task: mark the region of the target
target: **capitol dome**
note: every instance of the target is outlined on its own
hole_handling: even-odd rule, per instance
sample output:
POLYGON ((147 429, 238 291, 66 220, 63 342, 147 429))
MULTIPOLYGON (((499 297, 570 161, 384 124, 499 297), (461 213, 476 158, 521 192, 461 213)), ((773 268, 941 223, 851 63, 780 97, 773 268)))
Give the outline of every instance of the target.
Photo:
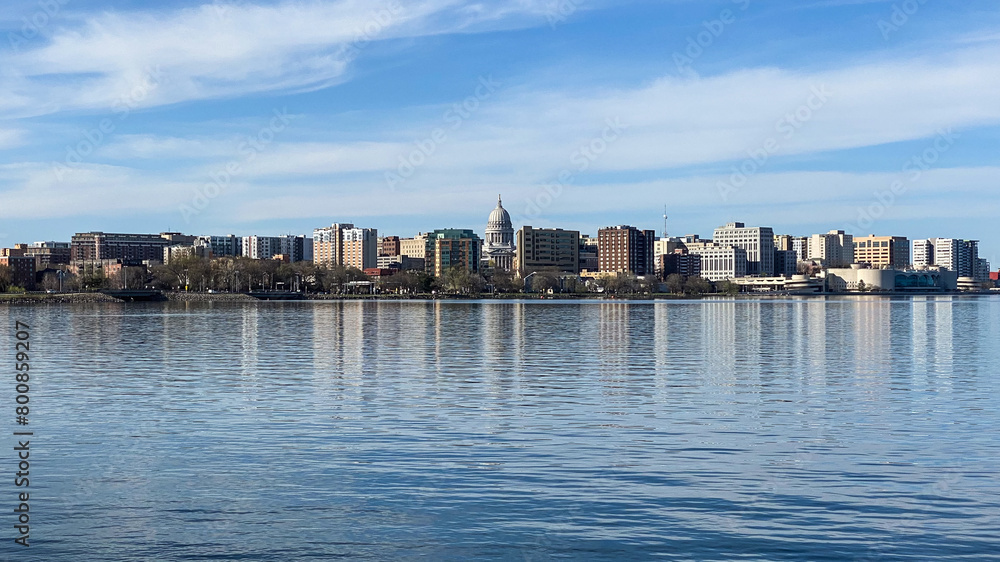
POLYGON ((499 195, 497 206, 490 214, 486 230, 486 236, 483 254, 484 261, 492 262, 493 267, 505 270, 511 270, 514 265, 515 252, 514 229, 510 215, 502 205, 502 200, 499 195))
POLYGON ((502 200, 498 195, 498 205, 490 214, 488 222, 488 229, 496 229, 513 228, 513 227, 510 215, 507 210, 502 207, 502 200))

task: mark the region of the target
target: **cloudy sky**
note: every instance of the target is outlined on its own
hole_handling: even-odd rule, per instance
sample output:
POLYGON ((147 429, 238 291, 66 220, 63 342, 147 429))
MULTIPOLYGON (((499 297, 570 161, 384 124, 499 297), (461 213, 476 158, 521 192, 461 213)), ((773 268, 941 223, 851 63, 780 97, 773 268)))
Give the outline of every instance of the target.
POLYGON ((70 0, 35 0, 6 3, 0 21, 0 243, 63 239, 87 230, 222 234, 306 233, 333 222, 350 222, 405 236, 441 227, 482 228, 499 192, 518 225, 559 226, 594 233, 599 226, 625 223, 661 231, 664 204, 669 208, 671 234, 702 233, 733 219, 799 236, 839 228, 856 234, 981 238, 983 256, 1000 263, 1000 237, 994 227, 1000 206, 1000 7, 987 0, 672 0, 564 0, 166 1, 159 2, 70 0))

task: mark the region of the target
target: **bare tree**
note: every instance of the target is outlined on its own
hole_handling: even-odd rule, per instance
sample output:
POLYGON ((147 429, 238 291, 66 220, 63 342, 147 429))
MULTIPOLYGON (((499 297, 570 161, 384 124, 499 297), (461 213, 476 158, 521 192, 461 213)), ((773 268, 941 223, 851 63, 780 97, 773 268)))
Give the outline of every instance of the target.
POLYGON ((666 284, 670 292, 674 294, 679 294, 683 292, 685 283, 685 277, 679 274, 669 274, 666 280, 666 284))
POLYGON ((0 293, 7 292, 12 284, 13 275, 10 266, 0 265, 0 293))

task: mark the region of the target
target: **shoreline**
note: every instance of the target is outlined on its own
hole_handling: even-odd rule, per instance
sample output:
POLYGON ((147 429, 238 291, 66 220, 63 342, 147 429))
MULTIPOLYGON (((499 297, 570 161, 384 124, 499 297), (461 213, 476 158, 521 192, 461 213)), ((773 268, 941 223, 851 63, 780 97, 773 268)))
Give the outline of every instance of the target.
MULTIPOLYGON (((518 294, 446 295, 423 294, 417 295, 337 295, 319 294, 305 295, 303 299, 267 301, 255 298, 247 294, 237 293, 201 293, 172 291, 163 293, 164 298, 152 302, 164 303, 169 302, 293 302, 316 301, 401 301, 412 300, 427 301, 436 300, 533 301, 537 300, 566 301, 602 300, 607 301, 689 301, 713 299, 740 300, 781 299, 793 298, 864 297, 892 298, 905 297, 954 296, 978 297, 999 295, 996 291, 965 292, 891 293, 743 293, 735 295, 716 294, 694 295, 657 294, 631 295, 575 294, 547 295, 518 294)), ((0 294, 0 305, 86 304, 105 303, 123 303, 127 302, 102 293, 91 292, 87 293, 51 293, 0 294)))

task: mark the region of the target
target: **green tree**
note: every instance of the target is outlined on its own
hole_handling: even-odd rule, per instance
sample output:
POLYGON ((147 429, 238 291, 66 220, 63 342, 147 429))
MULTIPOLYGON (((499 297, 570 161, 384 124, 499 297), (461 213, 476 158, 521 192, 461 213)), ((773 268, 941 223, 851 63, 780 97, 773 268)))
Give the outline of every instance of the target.
POLYGON ((455 294, 464 294, 468 295, 479 294, 485 286, 485 279, 478 274, 470 272, 465 268, 460 266, 456 266, 448 269, 439 281, 442 289, 447 292, 455 294))

